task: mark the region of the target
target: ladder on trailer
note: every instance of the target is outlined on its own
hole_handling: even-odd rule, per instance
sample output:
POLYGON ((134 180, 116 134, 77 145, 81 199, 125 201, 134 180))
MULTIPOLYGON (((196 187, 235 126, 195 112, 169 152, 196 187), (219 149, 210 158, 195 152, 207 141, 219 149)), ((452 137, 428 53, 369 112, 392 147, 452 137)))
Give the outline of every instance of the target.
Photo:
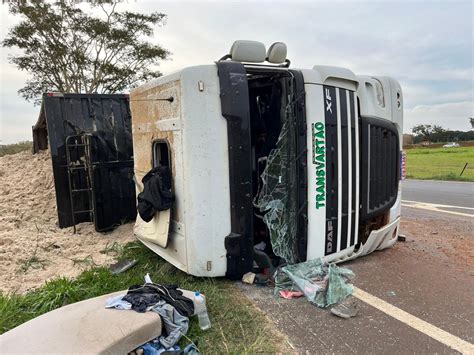
POLYGON ((74 233, 76 233, 76 216, 82 214, 88 214, 91 222, 95 222, 95 214, 94 203, 95 199, 94 192, 93 167, 91 149, 91 142, 92 136, 89 134, 83 134, 79 135, 74 135, 66 137, 66 152, 67 166, 71 212, 74 233), (75 200, 82 194, 87 194, 89 209, 75 210, 75 200), (80 186, 76 186, 79 182, 80 186))

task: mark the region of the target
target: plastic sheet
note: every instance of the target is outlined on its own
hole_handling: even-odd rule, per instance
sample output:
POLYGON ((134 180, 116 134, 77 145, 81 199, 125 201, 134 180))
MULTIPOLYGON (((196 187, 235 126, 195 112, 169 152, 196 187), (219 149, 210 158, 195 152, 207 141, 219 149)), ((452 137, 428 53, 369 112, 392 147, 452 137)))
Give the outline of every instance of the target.
POLYGON ((275 296, 282 290, 301 291, 311 303, 323 308, 333 304, 336 304, 342 301, 354 291, 351 282, 354 276, 353 272, 349 269, 337 267, 336 265, 332 264, 323 263, 321 259, 315 259, 308 261, 292 265, 288 265, 278 270, 275 276, 275 282, 276 284, 274 292, 275 296))

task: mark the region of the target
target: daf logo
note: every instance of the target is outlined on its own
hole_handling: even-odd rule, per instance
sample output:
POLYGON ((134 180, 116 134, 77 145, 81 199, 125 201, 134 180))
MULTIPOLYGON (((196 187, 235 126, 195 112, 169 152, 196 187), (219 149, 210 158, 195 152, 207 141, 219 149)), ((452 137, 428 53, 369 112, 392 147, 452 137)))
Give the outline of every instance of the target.
POLYGON ((326 111, 329 111, 332 115, 332 100, 331 95, 329 89, 326 88, 325 90, 326 102, 326 111))
POLYGON ((327 224, 327 237, 326 250, 326 254, 332 253, 333 249, 333 223, 332 221, 328 221, 327 224))

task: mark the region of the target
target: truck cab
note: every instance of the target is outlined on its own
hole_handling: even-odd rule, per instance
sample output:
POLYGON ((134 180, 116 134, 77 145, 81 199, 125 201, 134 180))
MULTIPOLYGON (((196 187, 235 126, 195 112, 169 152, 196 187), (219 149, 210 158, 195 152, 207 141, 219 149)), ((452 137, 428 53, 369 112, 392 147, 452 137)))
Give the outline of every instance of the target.
POLYGON ((400 217, 401 141, 403 126, 403 101, 401 88, 397 81, 389 77, 357 76, 349 69, 317 65, 310 69, 292 69, 287 58, 286 44, 279 42, 272 44, 267 51, 263 43, 252 41, 235 41, 227 55, 212 64, 193 66, 156 79, 133 90, 130 95, 131 104, 135 178, 138 193, 144 188, 140 181, 151 168, 166 165, 171 171, 176 202, 171 209, 157 213, 150 222, 144 222, 138 215, 134 231, 137 238, 150 249, 183 271, 196 276, 226 276, 235 280, 253 268, 255 253, 264 253, 277 265, 283 263, 296 263, 317 258, 330 262, 343 262, 393 245, 397 238, 400 217))

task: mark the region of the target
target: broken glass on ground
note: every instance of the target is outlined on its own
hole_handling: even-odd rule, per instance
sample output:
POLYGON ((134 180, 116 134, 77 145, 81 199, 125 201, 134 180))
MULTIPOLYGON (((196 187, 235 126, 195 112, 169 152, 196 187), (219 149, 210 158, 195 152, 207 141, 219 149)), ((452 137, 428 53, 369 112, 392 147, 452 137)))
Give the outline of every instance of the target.
POLYGON ((351 282, 354 276, 353 272, 349 269, 337 267, 336 265, 324 263, 321 258, 286 266, 277 271, 275 275, 275 286, 274 295, 277 296, 281 290, 298 291, 303 293, 310 302, 322 308, 341 302, 354 292, 351 282))

